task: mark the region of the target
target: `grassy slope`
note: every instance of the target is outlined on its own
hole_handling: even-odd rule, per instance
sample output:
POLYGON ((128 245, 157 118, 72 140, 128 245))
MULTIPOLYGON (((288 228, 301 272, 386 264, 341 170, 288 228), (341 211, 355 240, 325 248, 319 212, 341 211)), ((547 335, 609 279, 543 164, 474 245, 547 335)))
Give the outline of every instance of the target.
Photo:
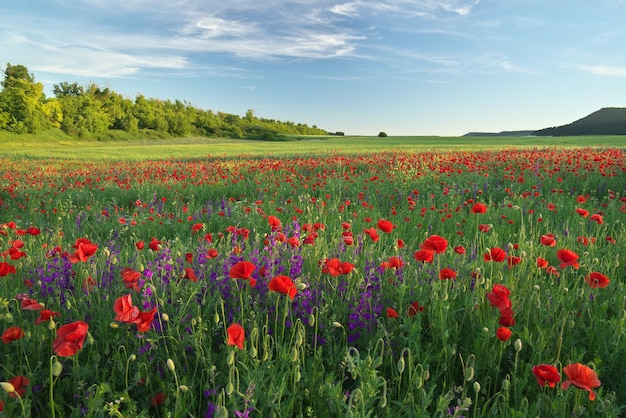
POLYGON ((76 140, 63 136, 45 136, 43 140, 36 136, 4 137, 0 138, 0 157, 55 158, 85 160, 135 160, 214 156, 257 155, 287 155, 336 152, 349 153, 377 152, 388 150, 422 151, 439 149, 472 150, 512 147, 626 147, 626 137, 622 136, 532 137, 389 137, 385 138, 371 137, 304 137, 282 142, 271 142, 247 140, 207 138, 187 138, 101 142, 86 140, 76 140))

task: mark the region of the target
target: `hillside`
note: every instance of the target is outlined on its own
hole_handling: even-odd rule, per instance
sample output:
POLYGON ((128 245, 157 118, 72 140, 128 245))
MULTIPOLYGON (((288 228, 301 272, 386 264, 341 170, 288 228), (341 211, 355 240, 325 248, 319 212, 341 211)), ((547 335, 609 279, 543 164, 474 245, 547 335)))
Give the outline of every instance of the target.
POLYGON ((618 108, 612 107, 610 108, 603 108, 583 118, 566 125, 542 129, 534 132, 533 135, 542 136, 564 136, 587 135, 626 135, 626 108, 618 108))

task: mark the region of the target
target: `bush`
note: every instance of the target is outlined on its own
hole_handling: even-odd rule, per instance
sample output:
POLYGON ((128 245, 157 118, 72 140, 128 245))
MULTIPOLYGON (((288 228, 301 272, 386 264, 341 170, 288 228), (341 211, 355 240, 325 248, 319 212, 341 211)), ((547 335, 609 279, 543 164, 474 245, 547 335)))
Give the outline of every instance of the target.
POLYGON ((384 132, 380 132, 378 135, 378 137, 387 137, 387 134, 384 132))

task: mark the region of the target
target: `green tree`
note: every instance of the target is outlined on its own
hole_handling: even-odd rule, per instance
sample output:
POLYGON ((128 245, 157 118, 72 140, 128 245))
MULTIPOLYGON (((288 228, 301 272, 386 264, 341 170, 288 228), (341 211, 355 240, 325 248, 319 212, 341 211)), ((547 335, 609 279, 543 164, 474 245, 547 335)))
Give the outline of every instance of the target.
POLYGON ((30 74, 25 66, 7 64, 4 74, 4 79, 2 82, 2 90, 0 93, 0 107, 2 115, 0 117, 0 125, 9 130, 18 133, 33 133, 49 125, 44 108, 46 101, 43 84, 35 82, 34 76, 30 74))

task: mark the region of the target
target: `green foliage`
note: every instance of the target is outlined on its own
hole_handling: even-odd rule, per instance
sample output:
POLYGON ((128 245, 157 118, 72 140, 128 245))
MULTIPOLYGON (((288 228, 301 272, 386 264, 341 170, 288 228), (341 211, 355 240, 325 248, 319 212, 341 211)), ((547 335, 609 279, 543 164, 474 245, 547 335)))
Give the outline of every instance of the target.
POLYGON ((387 137, 388 135, 384 132, 380 132, 378 135, 378 137, 387 137))
POLYGON ((305 125, 257 118, 250 109, 243 118, 236 115, 195 108, 188 102, 153 99, 138 95, 134 101, 124 97, 108 88, 103 88, 94 83, 84 86, 74 83, 64 82, 54 85, 53 91, 56 98, 46 99, 43 93, 43 85, 36 82, 25 66, 7 64, 0 94, 0 128, 18 134, 34 133, 50 127, 58 128, 72 137, 87 138, 116 138, 119 134, 107 135, 107 131, 124 131, 144 138, 165 137, 186 137, 194 135, 210 137, 251 138, 273 141, 282 140, 281 134, 294 134, 298 135, 325 134, 323 130, 305 125))

